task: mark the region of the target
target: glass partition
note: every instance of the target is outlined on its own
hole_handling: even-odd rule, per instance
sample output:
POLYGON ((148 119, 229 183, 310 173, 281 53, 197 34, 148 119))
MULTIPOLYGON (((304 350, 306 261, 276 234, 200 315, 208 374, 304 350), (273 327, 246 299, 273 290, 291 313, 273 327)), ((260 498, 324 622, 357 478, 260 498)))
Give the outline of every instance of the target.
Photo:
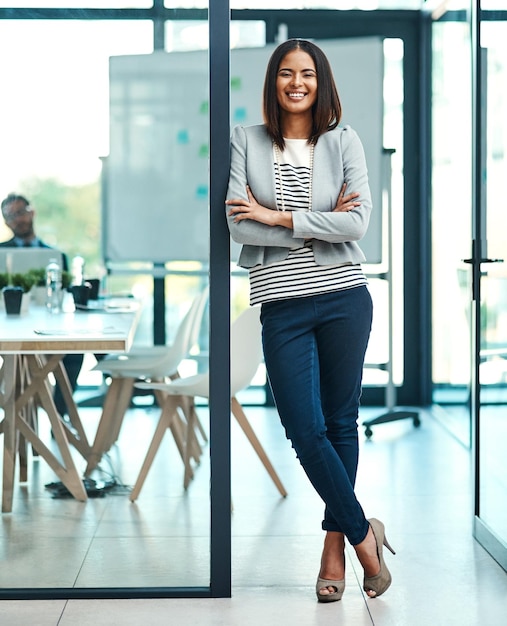
MULTIPOLYGON (((382 234, 385 182, 380 175, 383 147, 395 150, 390 183, 395 226, 393 251, 395 382, 411 403, 417 396, 409 392, 415 388, 419 339, 417 316, 405 313, 418 300, 419 285, 404 279, 406 265, 413 268, 419 240, 413 236, 411 208, 417 203, 421 172, 406 153, 419 151, 416 104, 421 101, 417 79, 419 19, 411 13, 394 21, 382 14, 377 25, 371 13, 337 11, 334 22, 327 12, 309 11, 302 26, 299 10, 292 24, 272 23, 273 7, 254 21, 234 21, 229 30, 229 12, 223 10, 219 27, 209 31, 227 47, 218 64, 210 51, 214 90, 207 103, 208 52, 206 1, 155 2, 151 10, 137 11, 134 23, 112 10, 104 22, 71 10, 73 20, 50 21, 51 11, 30 22, 0 22, 0 52, 12 65, 0 64, 2 84, 9 82, 20 96, 0 103, 0 132, 11 139, 12 151, 1 164, 10 179, 8 191, 25 191, 33 201, 41 236, 71 255, 84 254, 88 272, 103 273, 103 292, 141 296, 145 304, 134 347, 141 352, 154 342, 156 316, 162 311, 163 343, 172 343, 192 302, 205 286, 208 274, 216 289, 210 288, 210 314, 205 308, 197 337, 179 375, 205 372, 209 353, 222 361, 214 383, 221 393, 227 384, 229 311, 224 308, 232 292, 232 319, 248 304, 245 276, 234 270, 230 286, 230 266, 212 281, 213 259, 223 260, 230 243, 222 217, 228 154, 230 88, 233 124, 243 123, 251 111, 260 117, 260 94, 265 64, 276 37, 306 36, 334 49, 339 44, 344 47, 334 62, 347 117, 363 140, 371 133, 362 129, 375 120, 372 158, 367 160, 378 192, 373 236, 382 234), (206 232, 189 226, 199 213, 198 227, 209 217, 219 226, 210 238, 210 261, 189 251, 205 247, 206 232), (229 34, 233 53, 245 54, 241 71, 228 75, 229 34), (240 92, 252 95, 254 71, 259 96, 249 98, 247 112, 236 98, 240 92), (168 79, 150 62, 170 57, 168 79), (195 180, 209 163, 210 185, 195 180), (18 58, 11 54, 26 37, 34 43, 23 45, 18 58), (159 251, 155 268, 148 258, 153 250, 159 251), (111 66, 120 80, 112 89, 111 66), (150 86, 151 72, 159 72, 160 79, 150 86), (202 8, 189 16, 177 9, 202 8), (199 126, 185 124, 189 117, 198 118, 199 126), (171 184, 160 201, 155 193, 171 184), (193 77, 199 76, 199 88, 191 89, 193 77), (20 171, 10 170, 13 154, 20 171), (160 244, 160 232, 167 235, 166 247, 160 244), (105 267, 100 253, 109 250, 105 267), (183 259, 175 250, 188 251, 183 259)), ((205 595, 209 581, 223 581, 210 593, 225 596, 230 569, 230 482, 226 465, 229 454, 230 397, 221 397, 218 420, 208 419, 208 401, 198 401, 196 438, 202 452, 191 460, 194 477, 184 491, 184 469, 175 432, 166 431, 135 505, 128 501, 160 413, 153 394, 137 388, 116 443, 103 461, 99 493, 84 504, 71 499, 51 498, 45 487, 54 477, 42 461, 27 483, 27 490, 17 489, 14 515, 3 518, 4 556, 20 577, 0 580, 0 587, 29 588, 71 588, 97 598, 105 587, 119 592, 164 594, 175 585, 184 596, 192 585, 205 595), (49 537, 51 556, 44 567, 33 568, 33 562, 42 562, 42 543, 25 539, 36 535, 49 537), (214 501, 219 501, 223 517, 210 515, 209 491, 215 483, 214 501), (215 471, 205 436, 215 427, 215 471), (103 493, 114 477, 114 490, 103 493), (32 578, 24 576, 29 561, 32 578), (12 547, 23 545, 23 554, 12 547)), ((389 314, 383 257, 373 252, 368 270, 375 299, 376 323, 369 356, 372 366, 364 376, 376 406, 384 403, 386 335, 389 314)), ((91 434, 97 429, 101 405, 89 394, 78 398, 91 434)), ((98 368, 87 374, 106 396, 114 378, 98 368)), ((41 434, 52 447, 51 432, 41 413, 41 434)), ((253 386, 263 387, 266 377, 260 366, 253 386)), ((247 401, 262 402, 265 397, 250 389, 247 401)), ((100 355, 91 355, 85 368, 93 366, 100 355)), ((279 8, 302 8, 288 1, 279 8)), ((217 1, 215 11, 226 5, 217 1)))
MULTIPOLYGON (((85 278, 102 277, 99 307, 114 295, 140 300, 143 308, 131 354, 141 356, 140 373, 152 378, 208 372, 208 311, 206 293, 208 282, 208 135, 208 55, 205 51, 199 68, 188 68, 187 83, 192 83, 191 70, 202 85, 198 93, 178 89, 171 67, 150 84, 140 66, 150 64, 154 55, 154 29, 152 20, 6 20, 0 21, 0 82, 3 86, 0 107, 2 198, 12 191, 26 196, 33 205, 36 234, 41 240, 64 251, 70 260, 77 254, 85 258, 85 278), (118 250, 120 261, 102 258, 108 243, 102 210, 122 212, 126 234, 137 237, 148 252, 156 237, 180 238, 191 251, 197 245, 187 234, 179 235, 181 204, 171 203, 176 187, 165 195, 152 174, 180 168, 180 186, 186 186, 184 163, 191 153, 203 179, 184 210, 201 212, 198 262, 178 258, 168 245, 158 268, 128 249, 118 250), (179 341, 182 324, 192 310, 192 341, 178 372, 150 369, 168 347, 152 345, 156 279, 163 282, 163 312, 167 346, 179 341), (120 195, 113 183, 120 173, 137 205, 120 195), (198 111, 200 124, 197 138, 185 112, 198 111), (111 83, 112 73, 119 63, 125 70, 121 83, 111 83), (135 67, 129 75, 129 58, 135 67), (199 308, 192 308, 202 294, 199 308)), ((0 591, 47 590, 79 591, 100 598, 100 590, 157 589, 159 594, 170 588, 208 588, 210 584, 210 478, 208 404, 202 400, 195 414, 191 400, 162 413, 163 398, 153 391, 134 388, 131 400, 111 425, 112 443, 94 470, 87 472, 88 449, 69 448, 88 495, 86 503, 70 497, 49 465, 27 448, 30 460, 26 480, 16 474, 12 514, 2 514, 0 591), (142 469, 158 423, 163 437, 148 472, 142 469), (133 503, 130 499, 143 471, 147 475, 133 503)), ((90 446, 104 417, 103 408, 122 369, 89 371, 104 355, 89 351, 81 370, 75 398, 90 446), (82 387, 91 381, 99 387, 92 392, 82 387)), ((36 408, 35 428, 46 447, 58 454, 50 423, 42 408, 36 408)), ((152 2, 110 2, 107 6, 151 6, 152 2)), ((0 241, 12 236, 7 226, 2 226, 0 241)))
POLYGON ((477 366, 478 370, 478 384, 479 414, 476 426, 478 498, 476 512, 479 519, 476 528, 480 541, 507 571, 507 488, 506 471, 507 447, 506 443, 507 427, 506 415, 507 399, 507 279, 505 234, 507 226, 507 213, 505 209, 507 158, 507 125, 505 121, 505 112, 507 105, 507 20, 481 22, 481 49, 482 67, 481 96, 483 127, 483 162, 487 174, 481 177, 482 189, 481 223, 483 227, 480 281, 480 325, 477 366))
POLYGON ((471 420, 470 409, 471 360, 470 356, 471 292, 471 278, 470 267, 462 261, 471 256, 472 198, 471 180, 472 142, 470 25, 465 21, 460 22, 444 21, 433 24, 432 147, 432 255, 433 259, 432 272, 432 365, 434 389, 433 401, 442 408, 441 416, 445 423, 466 445, 470 445, 471 420))

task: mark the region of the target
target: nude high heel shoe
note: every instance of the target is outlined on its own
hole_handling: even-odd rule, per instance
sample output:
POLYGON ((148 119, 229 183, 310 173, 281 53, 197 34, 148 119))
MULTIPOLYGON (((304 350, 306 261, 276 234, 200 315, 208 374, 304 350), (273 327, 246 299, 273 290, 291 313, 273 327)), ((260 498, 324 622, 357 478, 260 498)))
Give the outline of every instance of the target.
POLYGON ((328 602, 332 602, 341 600, 345 589, 345 580, 343 579, 338 581, 332 580, 323 579, 319 577, 316 584, 316 593, 318 601, 323 603, 328 602), (333 587, 337 590, 327 594, 321 594, 320 592, 323 588, 333 587))
POLYGON ((370 577, 364 577, 363 589, 366 591, 374 591, 376 595, 371 597, 377 597, 384 593, 390 586, 392 579, 391 575, 384 561, 383 554, 383 546, 386 546, 394 556, 395 552, 385 537, 385 531, 384 524, 377 519, 371 517, 368 521, 372 529, 376 541, 377 553, 380 565, 380 571, 377 575, 370 577))

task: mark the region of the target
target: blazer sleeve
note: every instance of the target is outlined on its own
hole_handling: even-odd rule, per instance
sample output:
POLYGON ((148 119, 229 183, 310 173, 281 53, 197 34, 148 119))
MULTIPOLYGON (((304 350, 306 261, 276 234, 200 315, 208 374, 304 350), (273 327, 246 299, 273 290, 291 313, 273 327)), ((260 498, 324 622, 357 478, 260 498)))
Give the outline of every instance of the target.
MULTIPOLYGON (((262 127, 252 127, 252 131, 258 131, 247 134, 245 127, 237 126, 233 131, 231 141, 231 163, 227 199, 238 198, 247 199, 246 186, 249 185, 254 195, 259 202, 267 195, 266 186, 271 185, 271 143, 262 127)), ((230 207, 226 204, 226 212, 228 225, 232 239, 236 242, 245 245, 291 248, 297 248, 303 244, 303 239, 296 239, 292 230, 279 226, 270 226, 251 220, 243 220, 239 222, 234 222, 234 216, 228 216, 230 207)))
POLYGON ((372 203, 368 180, 366 161, 362 144, 355 131, 349 127, 341 129, 339 145, 335 147, 337 154, 331 154, 327 157, 336 167, 332 178, 337 181, 336 194, 333 205, 326 207, 318 206, 311 212, 293 212, 293 219, 294 237, 311 238, 332 243, 341 243, 360 240, 366 233, 372 208, 372 203), (347 182, 347 193, 358 192, 361 205, 348 212, 333 212, 343 181, 347 182), (336 171, 338 167, 343 171, 336 171))

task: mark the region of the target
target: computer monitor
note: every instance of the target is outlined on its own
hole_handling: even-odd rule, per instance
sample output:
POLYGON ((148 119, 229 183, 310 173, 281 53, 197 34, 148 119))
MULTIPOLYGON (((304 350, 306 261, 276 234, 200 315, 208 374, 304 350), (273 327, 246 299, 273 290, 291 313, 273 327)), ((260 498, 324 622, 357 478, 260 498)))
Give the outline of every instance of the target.
POLYGON ((57 250, 48 248, 28 247, 24 248, 10 247, 0 248, 0 272, 8 272, 7 262, 10 257, 10 273, 25 273, 30 270, 46 268, 51 259, 56 259, 62 268, 62 253, 57 250))

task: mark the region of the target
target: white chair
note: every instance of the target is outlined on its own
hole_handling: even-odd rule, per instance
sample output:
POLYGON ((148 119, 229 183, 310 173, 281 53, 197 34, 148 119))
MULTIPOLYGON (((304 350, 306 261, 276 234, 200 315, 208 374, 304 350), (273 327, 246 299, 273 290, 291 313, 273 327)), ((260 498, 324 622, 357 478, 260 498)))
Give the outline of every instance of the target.
MULTIPOLYGON (((202 319, 208 296, 208 288, 205 289, 195 297, 188 311, 179 325, 172 344, 165 346, 142 347, 120 355, 109 355, 98 363, 93 369, 111 377, 111 381, 104 401, 103 410, 91 454, 89 455, 85 474, 90 474, 100 461, 104 453, 108 451, 118 438, 125 413, 129 407, 135 382, 141 380, 162 381, 179 376, 178 368, 197 342, 202 319)), ((175 420, 173 427, 175 438, 183 458, 185 454, 183 444, 185 438, 184 425, 175 420)), ((198 457, 200 449, 194 437, 193 455, 198 457)), ((207 441, 206 434, 199 421, 195 426, 199 429, 204 440, 207 441)), ((160 398, 159 394, 155 393, 156 399, 160 398)))
MULTIPOLYGON (((236 398, 237 393, 249 386, 262 360, 262 349, 258 306, 244 310, 234 322, 231 329, 231 411, 259 457, 282 496, 286 496, 287 492, 271 463, 248 420, 241 405, 236 398)), ((197 375, 178 379, 165 383, 135 383, 138 388, 158 390, 164 395, 161 414, 153 438, 136 482, 130 495, 130 501, 136 501, 166 431, 171 428, 178 414, 178 409, 183 410, 188 424, 187 433, 189 437, 193 437, 193 422, 196 415, 193 397, 209 398, 209 372, 197 375)), ((184 486, 187 487, 192 476, 190 464, 192 441, 186 440, 185 445, 185 469, 184 486)))

